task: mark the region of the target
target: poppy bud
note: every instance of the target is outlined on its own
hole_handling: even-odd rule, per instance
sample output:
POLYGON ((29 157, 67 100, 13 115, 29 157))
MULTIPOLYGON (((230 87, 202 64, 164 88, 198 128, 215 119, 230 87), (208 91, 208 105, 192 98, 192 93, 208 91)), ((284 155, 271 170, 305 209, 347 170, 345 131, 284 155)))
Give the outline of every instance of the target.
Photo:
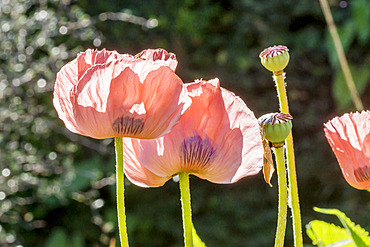
POLYGON ((262 51, 259 56, 261 60, 262 65, 268 70, 272 72, 276 72, 283 71, 287 65, 288 65, 290 56, 289 55, 289 49, 285 46, 280 45, 276 46, 275 44, 275 46, 267 48, 262 51))
POLYGON ((262 130, 264 134, 264 138, 271 142, 273 146, 279 147, 281 145, 275 145, 273 144, 283 144, 285 139, 286 139, 290 132, 292 127, 292 123, 291 120, 293 119, 291 115, 286 113, 270 113, 262 116, 258 119, 261 128, 263 128, 262 130))

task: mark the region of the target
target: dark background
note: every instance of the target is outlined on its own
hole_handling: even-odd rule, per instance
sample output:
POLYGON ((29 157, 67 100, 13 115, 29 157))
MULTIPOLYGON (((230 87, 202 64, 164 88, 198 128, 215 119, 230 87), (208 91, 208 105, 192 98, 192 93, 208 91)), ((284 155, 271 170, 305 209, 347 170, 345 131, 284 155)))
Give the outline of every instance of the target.
MULTIPOLYGON (((340 224, 335 217, 321 215, 311 210, 315 206, 341 209, 355 222, 369 231, 370 213, 369 192, 353 189, 345 182, 335 158, 323 134, 323 123, 338 115, 355 110, 348 93, 318 1, 236 0, 222 1, 200 0, 169 1, 135 0, 80 1, 60 0, 0 0, 0 246, 49 247, 108 246, 110 241, 118 236, 115 203, 114 146, 112 140, 96 140, 73 134, 66 129, 52 106, 52 92, 57 71, 79 52, 89 48, 116 50, 121 53, 135 54, 146 48, 163 48, 176 54, 179 62, 177 72, 184 82, 191 82, 196 78, 211 79, 218 76, 222 86, 240 95, 257 117, 266 113, 278 111, 278 103, 271 75, 260 63, 258 56, 263 49, 274 44, 283 44, 290 48, 291 61, 286 70, 290 108, 294 121, 293 131, 303 226, 316 218, 340 224)), ((264 182, 262 173, 230 185, 217 185, 191 176, 193 220, 198 233, 207 246, 272 246, 277 221, 277 181, 274 175, 272 189, 264 182)), ((170 181, 160 188, 143 189, 126 182, 126 208, 129 239, 132 246, 183 246, 183 238, 178 184, 170 181)), ((365 0, 342 1, 332 0, 330 4, 357 85, 366 110, 370 105, 370 89, 369 78, 370 2, 365 0)), ((289 219, 285 246, 293 246, 291 223, 289 219)), ((311 242, 304 233, 304 241, 309 247, 311 242)))

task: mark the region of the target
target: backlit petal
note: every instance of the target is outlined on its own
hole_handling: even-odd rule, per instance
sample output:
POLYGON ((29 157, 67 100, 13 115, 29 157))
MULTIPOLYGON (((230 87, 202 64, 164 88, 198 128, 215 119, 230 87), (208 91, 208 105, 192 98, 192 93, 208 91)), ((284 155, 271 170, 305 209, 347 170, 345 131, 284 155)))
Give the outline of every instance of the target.
POLYGON ((136 55, 137 58, 154 61, 160 60, 165 61, 168 66, 174 71, 175 71, 178 63, 176 57, 176 55, 172 53, 169 53, 163 49, 159 49, 161 48, 157 49, 147 49, 136 55))
POLYGON ((125 164, 125 173, 129 178, 131 182, 138 186, 143 187, 155 187, 162 186, 169 178, 157 176, 143 166, 137 165, 140 164, 138 157, 140 154, 140 148, 137 139, 123 138, 123 147, 124 145, 123 153, 125 164))
POLYGON ((79 54, 77 58, 62 68, 58 74, 54 92, 54 104, 59 116, 70 130, 77 133, 100 139, 120 136, 140 138, 155 138, 165 135, 178 122, 181 115, 187 108, 191 101, 180 78, 173 72, 173 63, 177 63, 176 57, 172 54, 160 49, 146 52, 140 57, 135 57, 127 54, 121 55, 114 51, 98 51, 89 49, 85 52, 79 54))
POLYGON ((91 67, 98 64, 103 64, 108 63, 114 60, 131 57, 133 57, 127 54, 119 54, 118 52, 114 51, 108 51, 104 49, 100 51, 92 49, 89 49, 84 52, 79 53, 77 57, 78 65, 78 79, 80 79, 85 72, 91 67))
POLYGON ((75 133, 84 134, 84 132, 80 130, 74 118, 73 113, 73 106, 71 100, 71 92, 76 84, 78 83, 77 76, 78 72, 77 67, 77 60, 73 60, 65 66, 58 72, 53 95, 53 104, 57 112, 59 117, 65 124, 67 128, 71 131, 75 133))
POLYGON ((370 189, 370 155, 369 151, 370 139, 370 111, 364 111, 360 113, 353 113, 345 114, 340 117, 336 117, 324 125, 324 129, 325 135, 329 143, 333 150, 341 168, 343 174, 348 183, 352 186, 358 189, 370 189))
MULTIPOLYGON (((230 92, 220 88, 218 79, 207 81, 198 81, 190 84, 186 84, 188 93, 192 100, 192 104, 169 134, 154 140, 132 140, 133 146, 137 146, 137 149, 128 151, 135 155, 135 161, 130 162, 126 169, 133 169, 128 166, 144 167, 150 172, 167 180, 181 172, 187 172, 216 183, 233 183, 243 177, 256 174, 261 170, 263 159, 263 149, 257 120, 241 99, 230 92)), ((140 183, 151 184, 147 180, 140 183)), ((127 174, 130 180, 136 179, 127 174)), ((148 186, 159 186, 154 184, 148 186)))

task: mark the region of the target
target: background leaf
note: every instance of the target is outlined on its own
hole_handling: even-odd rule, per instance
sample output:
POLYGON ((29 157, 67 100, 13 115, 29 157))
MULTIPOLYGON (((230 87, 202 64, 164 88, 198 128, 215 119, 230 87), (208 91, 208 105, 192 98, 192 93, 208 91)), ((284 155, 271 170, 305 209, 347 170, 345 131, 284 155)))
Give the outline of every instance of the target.
POLYGON ((325 247, 332 244, 340 242, 343 244, 335 246, 352 247, 356 247, 352 242, 352 240, 344 228, 322 221, 315 220, 310 222, 310 223, 306 225, 306 230, 307 234, 311 239, 313 244, 320 247, 325 247), (348 242, 349 239, 349 244, 348 242))
POLYGON ((47 240, 45 246, 46 247, 63 247, 68 246, 68 243, 67 236, 64 230, 60 229, 55 229, 51 234, 47 240))
POLYGON ((205 243, 201 240, 196 231, 194 227, 194 225, 192 225, 192 231, 193 241, 193 245, 196 247, 206 247, 205 243))
MULTIPOLYGON (((338 69, 335 75, 332 91, 338 111, 346 111, 352 104, 351 96, 342 71, 338 69)), ((360 67, 351 65, 349 66, 352 73, 353 78, 357 91, 361 95, 369 84, 370 82, 370 69, 367 63, 366 65, 360 67)))
POLYGON ((356 0, 358 1, 353 1, 353 6, 352 11, 353 9, 354 22, 356 25, 356 30, 358 34, 359 40, 361 43, 365 44, 368 40, 370 36, 370 24, 369 26, 370 20, 370 1, 366 0, 356 0))
POLYGON ((72 237, 68 236, 65 230, 61 228, 55 228, 50 235, 45 244, 44 247, 64 247, 68 246, 75 247, 83 247, 84 245, 82 236, 76 233, 73 234, 72 237))
POLYGON ((349 236, 350 236, 357 247, 369 247, 370 245, 370 240, 369 233, 365 231, 366 230, 360 227, 362 226, 357 225, 350 220, 344 213, 337 209, 328 209, 316 208, 315 206, 314 210, 321 213, 325 214, 336 215, 346 230, 349 236))

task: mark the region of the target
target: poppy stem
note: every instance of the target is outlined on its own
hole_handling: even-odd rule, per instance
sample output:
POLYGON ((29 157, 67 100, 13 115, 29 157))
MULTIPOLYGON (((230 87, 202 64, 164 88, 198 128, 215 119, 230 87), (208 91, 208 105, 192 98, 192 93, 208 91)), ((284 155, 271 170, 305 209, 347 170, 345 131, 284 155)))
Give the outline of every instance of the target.
POLYGON ((348 63, 340 38, 338 34, 336 26, 327 0, 319 0, 321 8, 323 12, 330 34, 332 37, 335 49, 338 56, 339 62, 345 78, 346 83, 349 89, 352 100, 355 106, 358 111, 363 111, 364 107, 362 103, 361 98, 356 88, 348 63))
MULTIPOLYGON (((286 147, 287 159, 287 166, 289 182, 289 190, 290 206, 292 213, 292 217, 294 241, 294 247, 302 247, 303 245, 302 229, 301 222, 301 217, 299 201, 297 180, 294 151, 292 132, 291 132, 286 139, 285 143, 286 147)), ((280 111, 284 113, 289 113, 288 99, 287 97, 285 81, 285 74, 282 70, 278 72, 274 72, 273 79, 274 79, 277 90, 280 108, 280 111)))
POLYGON ((124 200, 124 180, 123 157, 123 146, 122 137, 115 137, 116 160, 116 182, 117 202, 118 222, 120 239, 121 245, 123 247, 127 247, 129 246, 127 234, 126 221, 125 209, 124 200))
POLYGON ((193 229, 192 222, 191 207, 190 194, 189 177, 189 173, 187 172, 181 172, 183 173, 179 173, 179 180, 181 199, 182 211, 183 225, 184 235, 184 239, 185 247, 193 247, 192 227, 193 229))
POLYGON ((285 232, 286 228, 287 214, 287 184, 285 164, 284 151, 284 147, 280 147, 278 148, 273 148, 275 154, 277 171, 278 181, 279 195, 278 218, 276 234, 275 239, 275 247, 283 247, 284 245, 285 232))

